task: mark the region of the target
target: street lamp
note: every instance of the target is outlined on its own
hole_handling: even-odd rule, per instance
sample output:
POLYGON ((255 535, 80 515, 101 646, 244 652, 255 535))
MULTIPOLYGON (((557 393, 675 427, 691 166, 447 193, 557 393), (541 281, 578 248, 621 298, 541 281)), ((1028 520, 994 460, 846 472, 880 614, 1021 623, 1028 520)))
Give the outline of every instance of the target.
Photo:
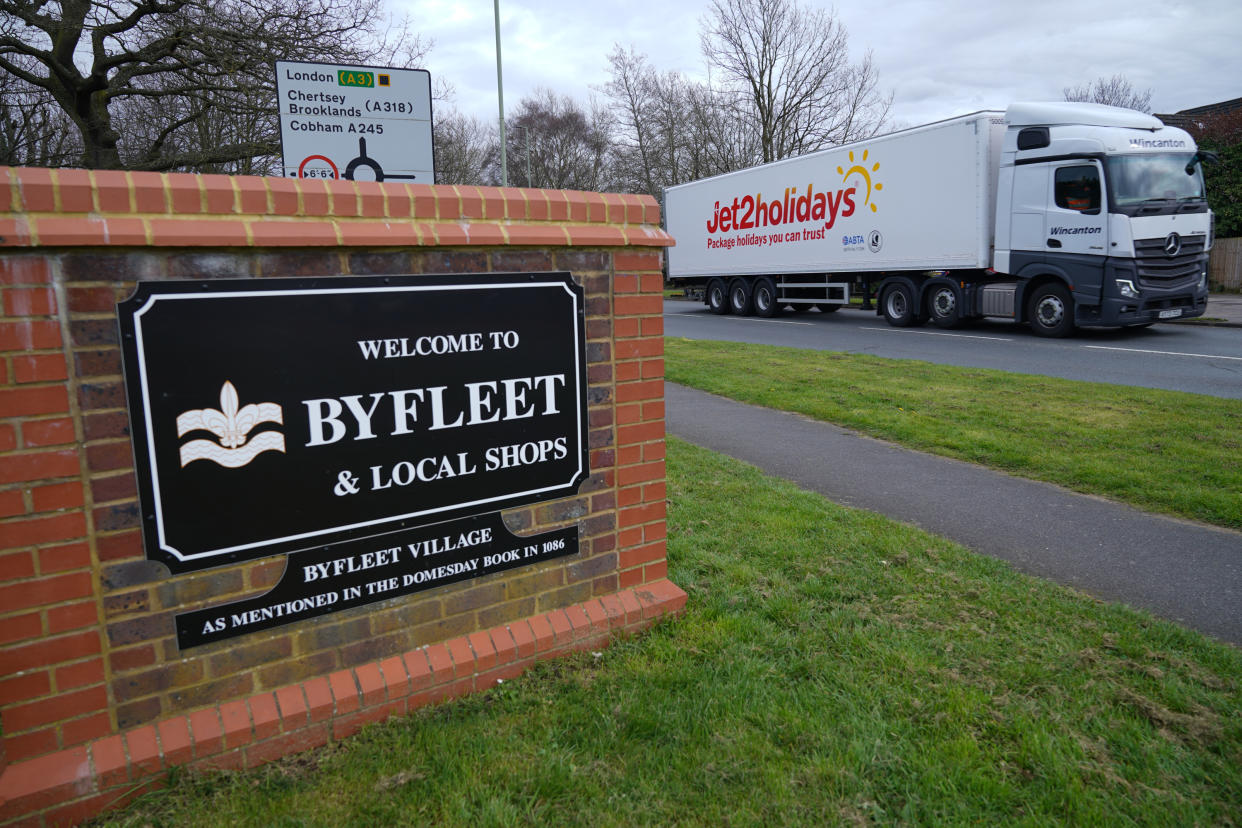
POLYGON ((499 115, 500 160, 502 176, 502 186, 508 187, 507 173, 506 144, 504 114, 501 45, 499 10, 499 0, 494 0, 498 89, 499 115))

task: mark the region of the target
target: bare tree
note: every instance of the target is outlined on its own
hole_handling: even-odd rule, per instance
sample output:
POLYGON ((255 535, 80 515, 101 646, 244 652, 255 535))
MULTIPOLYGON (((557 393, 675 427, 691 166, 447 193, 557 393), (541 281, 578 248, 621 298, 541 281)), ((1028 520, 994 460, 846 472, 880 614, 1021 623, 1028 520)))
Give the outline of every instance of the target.
POLYGON ((614 118, 614 185, 629 192, 646 192, 660 200, 666 187, 752 165, 757 161, 757 142, 753 128, 727 105, 728 96, 714 91, 707 85, 690 81, 675 72, 658 73, 647 61, 645 56, 617 45, 609 58, 613 77, 602 89, 610 100, 614 118))
POLYGON ((455 111, 451 111, 435 119, 434 126, 436 181, 442 184, 464 184, 477 185, 498 183, 487 172, 498 164, 499 144, 496 128, 473 117, 467 117, 455 111))
POLYGON ((752 122, 759 139, 763 163, 833 145, 869 137, 879 131, 886 121, 892 97, 878 91, 878 77, 869 53, 858 64, 850 63, 847 32, 833 14, 822 9, 804 9, 794 0, 712 0, 710 15, 701 22, 701 44, 706 59, 723 73, 731 107, 752 122))
POLYGON ((506 136, 510 183, 520 186, 601 191, 609 188, 609 158, 612 145, 610 116, 607 110, 592 102, 589 112, 571 98, 546 89, 541 89, 521 100, 514 115, 506 117, 506 136), (526 171, 527 146, 530 147, 530 178, 526 171))
POLYGON ((1152 93, 1151 88, 1139 93, 1124 75, 1118 74, 1108 78, 1100 77, 1092 83, 1063 89, 1064 100, 1075 102, 1086 102, 1103 104, 1150 113, 1150 101, 1152 93))
POLYGON ((38 166, 42 167, 63 166, 74 163, 81 156, 81 147, 72 123, 44 90, 26 84, 10 75, 0 72, 0 164, 12 166, 38 166))
POLYGON ((279 59, 363 62, 382 57, 406 66, 428 50, 403 24, 390 28, 380 0, 60 0, 0 0, 0 71, 47 95, 74 125, 80 141, 82 167, 171 170, 176 168, 223 170, 278 151, 277 112, 271 63, 279 59))

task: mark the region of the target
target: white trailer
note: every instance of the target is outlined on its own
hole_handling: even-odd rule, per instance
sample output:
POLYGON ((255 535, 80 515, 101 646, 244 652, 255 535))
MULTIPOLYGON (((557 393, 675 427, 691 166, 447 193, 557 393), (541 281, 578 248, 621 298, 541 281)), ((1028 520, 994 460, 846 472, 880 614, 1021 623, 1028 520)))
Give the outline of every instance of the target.
POLYGON ((860 288, 892 325, 903 326, 930 321, 945 328, 984 315, 1031 322, 1036 333, 1063 337, 1076 326, 1146 325, 1161 319, 1202 315, 1206 307, 1206 263, 1211 223, 1193 139, 1141 113, 1096 104, 1013 104, 1006 112, 984 111, 666 189, 665 222, 677 245, 668 250, 669 278, 675 283, 704 285, 704 300, 713 312, 773 315, 783 308, 835 310, 860 288))

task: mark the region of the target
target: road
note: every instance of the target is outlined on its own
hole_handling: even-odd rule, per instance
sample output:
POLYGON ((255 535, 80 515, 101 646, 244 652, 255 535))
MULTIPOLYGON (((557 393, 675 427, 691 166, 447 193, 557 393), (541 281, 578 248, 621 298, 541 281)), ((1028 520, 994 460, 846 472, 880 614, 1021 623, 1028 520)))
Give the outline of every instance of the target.
POLYGON ((1084 330, 1067 339, 1045 339, 1034 335, 1026 327, 989 319, 947 332, 933 327, 893 328, 875 314, 846 308, 830 315, 812 311, 769 319, 713 315, 699 302, 668 300, 664 303, 666 336, 768 344, 927 361, 940 364, 993 369, 1071 379, 1189 392, 1242 400, 1242 329, 1169 323, 1138 330, 1084 330))

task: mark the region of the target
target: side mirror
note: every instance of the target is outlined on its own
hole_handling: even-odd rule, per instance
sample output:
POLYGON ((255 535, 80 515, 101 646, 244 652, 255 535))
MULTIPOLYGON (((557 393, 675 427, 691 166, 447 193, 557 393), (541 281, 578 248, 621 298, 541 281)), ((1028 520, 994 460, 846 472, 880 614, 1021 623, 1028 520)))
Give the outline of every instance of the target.
POLYGON ((1204 162, 1215 164, 1219 163, 1219 155, 1211 151, 1200 150, 1196 152, 1185 168, 1186 175, 1193 175, 1195 165, 1204 162))

